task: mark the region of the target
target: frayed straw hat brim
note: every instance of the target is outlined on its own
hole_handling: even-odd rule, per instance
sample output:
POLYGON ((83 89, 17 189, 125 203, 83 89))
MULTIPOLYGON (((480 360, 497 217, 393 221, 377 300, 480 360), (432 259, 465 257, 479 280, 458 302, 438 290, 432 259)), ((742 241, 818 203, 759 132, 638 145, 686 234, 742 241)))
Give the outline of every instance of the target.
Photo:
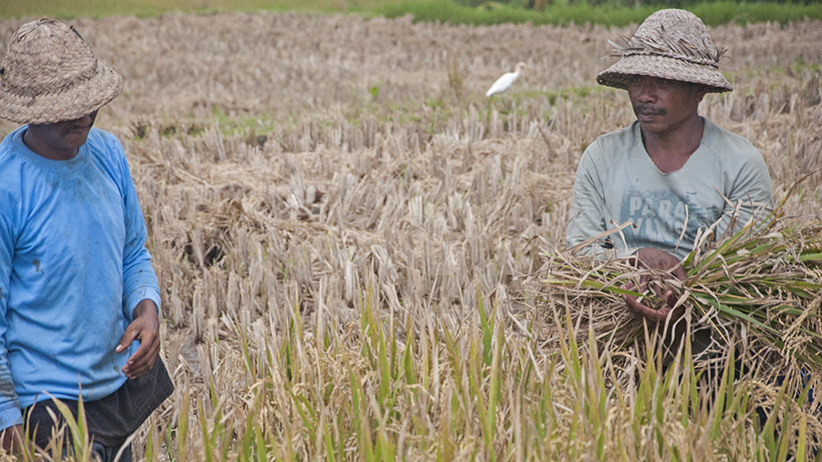
POLYGON ((113 69, 96 59, 93 52, 76 30, 61 22, 50 18, 44 18, 21 25, 9 43, 8 50, 0 66, 0 117, 17 123, 44 124, 77 119, 93 112, 114 99, 123 88, 123 80, 113 69))
POLYGON ((632 75, 640 75, 706 85, 709 92, 722 92, 734 90, 731 84, 718 69, 712 69, 706 66, 687 62, 679 59, 656 55, 633 55, 623 57, 609 68, 597 75, 596 80, 600 84, 626 90, 628 81, 632 75))
POLYGON ((16 123, 33 124, 44 124, 76 119, 91 113, 112 101, 119 94, 123 87, 123 80, 113 69, 98 61, 96 74, 93 78, 58 92, 43 94, 32 97, 21 95, 0 86, 0 117, 16 123))
POLYGON ((621 36, 616 42, 608 41, 615 48, 611 51, 613 56, 620 56, 620 60, 598 75, 596 79, 600 84, 625 89, 631 76, 646 76, 704 85, 708 92, 718 92, 731 91, 733 87, 719 70, 719 61, 728 49, 715 47, 706 26, 697 16, 687 10, 675 9, 663 9, 653 13, 646 18, 631 38, 621 36))

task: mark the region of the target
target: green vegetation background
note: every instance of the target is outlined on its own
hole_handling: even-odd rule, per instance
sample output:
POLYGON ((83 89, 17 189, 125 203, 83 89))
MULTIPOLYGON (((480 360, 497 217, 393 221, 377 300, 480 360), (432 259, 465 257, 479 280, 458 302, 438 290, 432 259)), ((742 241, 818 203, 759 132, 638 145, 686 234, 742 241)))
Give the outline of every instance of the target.
POLYGON ((652 12, 661 8, 678 7, 690 9, 710 25, 772 21, 783 23, 804 19, 822 19, 822 0, 789 1, 785 2, 764 1, 750 2, 690 0, 60 0, 0 0, 0 18, 18 18, 40 16, 67 18, 82 16, 96 17, 120 15, 154 16, 172 12, 205 13, 220 11, 300 11, 316 13, 351 13, 369 16, 382 15, 391 18, 410 14, 418 21, 434 21, 472 25, 507 23, 555 24, 586 23, 620 26, 640 22, 652 12))

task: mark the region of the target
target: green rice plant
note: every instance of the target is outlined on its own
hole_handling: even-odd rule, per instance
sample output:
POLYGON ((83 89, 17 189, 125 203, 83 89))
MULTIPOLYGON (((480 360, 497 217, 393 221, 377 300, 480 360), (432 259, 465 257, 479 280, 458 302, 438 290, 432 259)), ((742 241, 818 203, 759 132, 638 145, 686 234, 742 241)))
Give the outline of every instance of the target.
MULTIPOLYGON (((52 420, 57 423, 52 429, 52 437, 47 447, 43 448, 37 447, 29 434, 29 421, 24 422, 21 445, 17 448, 17 457, 12 460, 27 461, 54 460, 63 460, 67 457, 76 462, 88 462, 93 460, 92 439, 89 433, 84 410, 84 403, 81 397, 77 402, 78 412, 77 417, 64 402, 49 396, 56 405, 59 416, 49 408, 48 412, 52 420)), ((9 460, 9 455, 1 451, 2 460, 9 460)))
POLYGON ((188 439, 188 433, 189 413, 190 399, 189 394, 184 394, 182 405, 178 412, 179 417, 177 423, 177 432, 178 456, 177 460, 180 462, 185 462, 187 459, 188 449, 187 445, 188 439))
MULTIPOLYGON (((71 453, 77 462, 88 462, 92 460, 92 443, 88 431, 87 423, 85 418, 84 403, 82 397, 78 401, 78 415, 75 417, 70 408, 60 400, 54 399, 55 403, 63 421, 62 427, 55 428, 57 435, 65 434, 66 430, 68 432, 69 442, 66 447, 71 447, 71 453)), ((63 438, 53 438, 50 447, 52 455, 62 457, 65 448, 63 445, 65 442, 63 438)), ((31 450, 24 453, 22 457, 32 456, 36 451, 31 450)), ((57 416, 51 415, 52 419, 56 422, 58 421, 57 416)))
MULTIPOLYGON (((449 0, 406 0, 396 3, 387 3, 373 11, 393 19, 410 13, 417 22, 439 22, 455 24, 488 25, 508 23, 520 24, 528 22, 537 25, 599 24, 620 27, 641 23, 648 15, 664 6, 655 6, 645 2, 635 5, 624 5, 620 0, 608 5, 593 6, 588 2, 571 2, 565 5, 559 3, 540 11, 501 4, 491 9, 464 6, 449 0)), ((694 3, 687 8, 699 16, 709 26, 733 23, 779 22, 783 24, 805 18, 814 19, 822 18, 822 4, 750 3, 742 3, 727 1, 694 3)))

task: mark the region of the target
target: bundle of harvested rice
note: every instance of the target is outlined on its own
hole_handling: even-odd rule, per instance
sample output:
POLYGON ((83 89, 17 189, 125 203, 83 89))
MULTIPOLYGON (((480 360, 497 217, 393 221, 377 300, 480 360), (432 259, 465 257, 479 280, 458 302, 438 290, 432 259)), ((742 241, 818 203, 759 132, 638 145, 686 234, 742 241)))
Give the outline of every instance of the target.
MULTIPOLYGON (((700 245, 682 262, 688 276, 684 281, 666 280, 679 295, 676 305, 683 307, 685 315, 679 318, 689 324, 690 329, 710 328, 714 343, 726 348, 742 345, 745 350, 763 358, 782 359, 772 364, 779 368, 807 368, 822 372, 822 223, 790 221, 774 211, 767 219, 749 223, 730 238, 712 244, 700 245)), ((653 294, 633 292, 625 287, 639 287, 638 277, 649 270, 635 268, 626 260, 593 261, 558 252, 551 255, 544 270, 547 300, 566 300, 566 311, 578 326, 590 327, 600 341, 613 346, 622 346, 634 342, 642 331, 641 323, 627 310, 622 294, 643 297, 647 306, 665 302, 653 299, 653 294)))

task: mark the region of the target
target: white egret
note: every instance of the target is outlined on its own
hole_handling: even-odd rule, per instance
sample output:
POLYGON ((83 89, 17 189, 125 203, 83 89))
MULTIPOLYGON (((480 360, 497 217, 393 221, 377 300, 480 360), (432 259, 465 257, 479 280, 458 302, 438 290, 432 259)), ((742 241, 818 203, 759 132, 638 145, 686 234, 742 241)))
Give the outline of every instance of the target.
POLYGON ((510 88, 520 75, 522 70, 528 66, 523 62, 519 62, 516 66, 514 72, 509 72, 504 74, 496 80, 487 92, 485 96, 489 97, 495 94, 504 92, 510 88))

